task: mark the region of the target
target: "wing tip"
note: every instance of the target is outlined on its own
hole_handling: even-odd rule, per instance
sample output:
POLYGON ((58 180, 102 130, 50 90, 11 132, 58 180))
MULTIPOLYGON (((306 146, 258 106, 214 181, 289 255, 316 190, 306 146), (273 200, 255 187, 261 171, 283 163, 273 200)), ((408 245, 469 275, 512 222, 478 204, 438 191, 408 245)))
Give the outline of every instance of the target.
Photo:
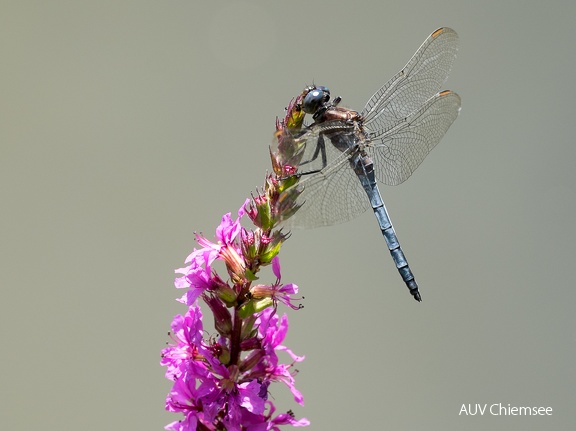
POLYGON ((431 35, 432 38, 435 38, 446 30, 445 26, 440 28, 434 31, 431 35))
POLYGON ((451 33, 456 34, 455 30, 449 27, 441 27, 434 31, 429 37, 433 39, 444 33, 451 33))

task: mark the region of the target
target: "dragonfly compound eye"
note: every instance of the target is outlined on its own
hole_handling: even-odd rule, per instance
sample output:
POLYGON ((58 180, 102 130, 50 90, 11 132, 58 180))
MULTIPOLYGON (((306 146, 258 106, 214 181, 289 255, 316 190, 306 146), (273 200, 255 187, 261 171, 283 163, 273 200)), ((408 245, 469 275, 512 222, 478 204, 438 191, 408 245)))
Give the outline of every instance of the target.
POLYGON ((305 113, 312 114, 316 113, 321 106, 325 103, 329 101, 330 97, 330 93, 327 87, 316 87, 309 91, 304 98, 303 104, 302 106, 305 113))

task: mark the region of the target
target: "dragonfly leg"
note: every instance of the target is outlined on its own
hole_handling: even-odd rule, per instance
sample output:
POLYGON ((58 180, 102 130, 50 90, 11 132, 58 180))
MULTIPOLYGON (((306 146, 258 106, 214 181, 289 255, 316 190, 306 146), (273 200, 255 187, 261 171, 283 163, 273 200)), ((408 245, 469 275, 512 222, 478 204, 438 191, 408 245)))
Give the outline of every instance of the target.
POLYGON ((320 172, 323 169, 327 166, 327 158, 324 138, 322 134, 320 134, 317 141, 317 145, 314 153, 311 159, 305 161, 300 163, 300 166, 310 163, 317 159, 321 153, 321 159, 322 163, 321 168, 299 173, 299 175, 308 175, 320 172))

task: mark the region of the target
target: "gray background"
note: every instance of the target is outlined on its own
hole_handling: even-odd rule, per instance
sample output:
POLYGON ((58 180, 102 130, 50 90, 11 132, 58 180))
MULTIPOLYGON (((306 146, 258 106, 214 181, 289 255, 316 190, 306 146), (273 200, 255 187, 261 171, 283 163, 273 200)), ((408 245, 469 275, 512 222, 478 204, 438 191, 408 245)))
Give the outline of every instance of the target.
POLYGON ((310 429, 565 430, 574 425, 575 290, 572 270, 576 251, 575 120, 574 1, 240 1, 3 1, 0 12, 0 279, 2 294, 0 305, 0 429, 158 430, 177 417, 162 410, 169 384, 157 362, 172 316, 186 310, 174 300, 173 273, 194 246, 193 230, 211 236, 223 213, 235 210, 264 179, 275 118, 306 83, 326 85, 350 107, 360 109, 375 90, 403 66, 430 32, 441 26, 452 26, 461 36, 461 49, 446 87, 462 95, 463 111, 447 135, 407 183, 381 189, 400 238, 421 287, 424 303, 414 303, 397 274, 371 213, 342 226, 295 233, 282 250, 283 281, 300 284, 306 309, 292 314, 288 345, 308 359, 298 366, 297 387, 305 394, 305 408, 297 407, 283 387, 272 392, 278 405, 312 421, 310 429), (553 417, 458 416, 463 403, 553 407, 553 417))

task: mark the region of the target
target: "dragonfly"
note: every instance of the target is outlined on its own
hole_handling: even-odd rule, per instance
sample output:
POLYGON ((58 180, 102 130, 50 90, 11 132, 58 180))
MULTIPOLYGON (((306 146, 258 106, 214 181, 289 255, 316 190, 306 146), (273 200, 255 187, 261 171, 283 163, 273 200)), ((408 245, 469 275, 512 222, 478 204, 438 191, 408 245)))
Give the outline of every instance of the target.
POLYGON ((298 201, 301 207, 282 224, 287 227, 310 228, 331 225, 351 220, 371 208, 375 215, 396 267, 413 297, 418 301, 422 300, 418 285, 402 249, 377 184, 397 185, 409 178, 431 150, 436 146, 459 114, 461 101, 457 94, 448 90, 440 91, 450 71, 458 49, 458 35, 454 30, 444 27, 433 32, 423 43, 403 69, 392 78, 373 95, 360 112, 339 106, 340 96, 330 101, 330 90, 326 87, 313 85, 304 88, 301 109, 312 116, 314 122, 300 130, 298 138, 305 141, 304 155, 297 172, 300 195, 298 201))

